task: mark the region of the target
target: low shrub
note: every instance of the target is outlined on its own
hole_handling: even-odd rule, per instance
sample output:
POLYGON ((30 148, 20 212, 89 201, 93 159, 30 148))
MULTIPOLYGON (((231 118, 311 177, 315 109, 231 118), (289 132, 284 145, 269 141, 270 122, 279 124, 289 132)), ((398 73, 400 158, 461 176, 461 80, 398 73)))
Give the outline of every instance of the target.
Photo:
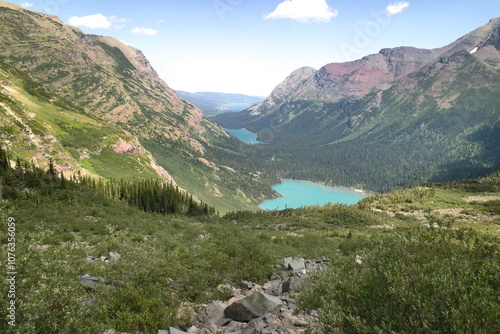
POLYGON ((498 247, 494 240, 478 235, 471 230, 455 230, 448 226, 442 226, 413 230, 407 234, 396 234, 376 242, 357 255, 362 264, 355 262, 355 255, 339 258, 328 270, 316 277, 310 287, 301 298, 302 306, 310 310, 316 309, 319 313, 323 333, 492 333, 497 332, 500 318, 500 269, 498 265, 498 247))

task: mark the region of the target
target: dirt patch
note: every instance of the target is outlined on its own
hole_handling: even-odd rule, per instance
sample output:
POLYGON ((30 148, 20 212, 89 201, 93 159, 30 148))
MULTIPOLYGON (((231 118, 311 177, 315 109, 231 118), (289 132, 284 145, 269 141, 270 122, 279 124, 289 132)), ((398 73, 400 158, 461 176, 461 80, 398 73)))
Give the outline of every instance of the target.
POLYGON ((488 196, 472 196, 464 198, 465 201, 470 202, 485 202, 497 200, 500 200, 500 196, 496 195, 492 195, 488 196))

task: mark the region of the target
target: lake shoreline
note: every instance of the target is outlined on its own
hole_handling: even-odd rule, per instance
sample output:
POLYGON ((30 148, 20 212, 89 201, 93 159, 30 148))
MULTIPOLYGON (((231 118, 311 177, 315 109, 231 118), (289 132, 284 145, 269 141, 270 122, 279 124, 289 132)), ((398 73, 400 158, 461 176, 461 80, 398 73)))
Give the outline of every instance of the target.
POLYGON ((252 132, 245 128, 237 129, 222 128, 225 132, 229 134, 240 140, 240 141, 244 143, 253 145, 256 144, 266 144, 268 143, 257 140, 257 134, 252 132))
POLYGON ((280 185, 281 184, 282 184, 286 181, 297 181, 306 183, 317 184, 327 187, 331 188, 335 188, 343 190, 352 191, 356 193, 368 196, 372 196, 376 193, 365 190, 357 188, 351 187, 333 185, 329 185, 324 182, 316 181, 305 180, 293 179, 281 179, 280 185))
POLYGON ((348 205, 354 205, 362 199, 371 195, 361 189, 338 186, 329 186, 324 183, 305 180, 281 179, 281 182, 273 185, 273 189, 279 195, 273 198, 265 200, 259 204, 259 208, 266 210, 282 210, 288 208, 297 208, 314 205, 325 205, 329 203, 340 203, 348 205))

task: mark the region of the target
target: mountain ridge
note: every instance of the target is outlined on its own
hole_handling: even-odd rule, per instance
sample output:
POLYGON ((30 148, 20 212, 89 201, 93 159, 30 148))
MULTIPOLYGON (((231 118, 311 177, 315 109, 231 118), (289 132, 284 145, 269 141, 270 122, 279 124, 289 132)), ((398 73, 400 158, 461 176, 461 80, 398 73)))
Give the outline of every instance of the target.
MULTIPOLYGON (((217 206, 224 212, 238 208, 254 208, 265 197, 273 194, 271 188, 253 177, 253 172, 225 168, 210 151, 222 144, 228 151, 237 150, 237 143, 219 126, 204 117, 201 111, 190 103, 181 99, 158 75, 142 52, 111 37, 85 34, 80 29, 66 25, 56 17, 28 10, 0 0, 0 41, 3 46, 0 50, 0 61, 13 66, 21 72, 30 76, 40 85, 40 89, 49 91, 51 97, 42 97, 45 103, 52 98, 54 104, 70 101, 83 114, 94 117, 108 126, 131 134, 125 142, 134 146, 155 162, 156 177, 164 178, 168 174, 178 185, 205 202, 217 206), (232 176, 240 180, 239 184, 229 181, 232 176)), ((92 171, 98 168, 108 176, 117 174, 109 169, 118 167, 121 155, 115 156, 116 161, 103 159, 95 150, 97 160, 78 159, 86 170, 92 171)), ((66 126, 69 137, 75 131, 85 137, 81 124, 75 127, 66 126)), ((56 158, 60 168, 69 168, 71 164, 56 158)), ((0 133, 2 139, 9 135, 11 130, 0 133)), ((60 141, 63 134, 59 133, 55 136, 60 141)), ((104 141, 107 136, 98 133, 104 141)), ((48 156, 42 164, 47 164, 48 156)), ((134 177, 132 172, 128 177, 134 177)))
POLYGON ((328 64, 316 71, 311 70, 301 77, 302 69, 296 70, 279 85, 263 103, 240 113, 219 115, 213 119, 224 127, 235 128, 244 127, 259 134, 258 139, 270 143, 261 151, 264 159, 272 158, 274 162, 266 167, 288 178, 310 178, 339 185, 367 186, 380 191, 389 190, 399 186, 431 180, 447 180, 451 178, 481 176, 498 167, 500 153, 493 143, 499 143, 500 72, 497 65, 500 60, 500 19, 497 18, 444 47, 430 50, 405 47, 387 49, 351 62, 328 64), (372 166, 366 161, 368 157, 380 165, 388 165, 383 168, 372 166), (354 170, 361 176, 351 175, 354 170), (307 166, 293 167, 301 163, 307 166), (447 178, 445 170, 450 171, 447 178))

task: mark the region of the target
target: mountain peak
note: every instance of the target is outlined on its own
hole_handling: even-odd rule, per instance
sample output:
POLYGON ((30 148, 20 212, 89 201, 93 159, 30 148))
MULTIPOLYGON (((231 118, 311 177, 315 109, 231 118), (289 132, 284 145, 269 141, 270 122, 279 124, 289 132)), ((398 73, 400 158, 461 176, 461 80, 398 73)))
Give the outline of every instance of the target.
POLYGON ((472 54, 481 60, 495 67, 500 67, 500 18, 492 19, 486 24, 474 30, 447 46, 441 49, 443 56, 448 56, 460 51, 464 50, 472 54))

